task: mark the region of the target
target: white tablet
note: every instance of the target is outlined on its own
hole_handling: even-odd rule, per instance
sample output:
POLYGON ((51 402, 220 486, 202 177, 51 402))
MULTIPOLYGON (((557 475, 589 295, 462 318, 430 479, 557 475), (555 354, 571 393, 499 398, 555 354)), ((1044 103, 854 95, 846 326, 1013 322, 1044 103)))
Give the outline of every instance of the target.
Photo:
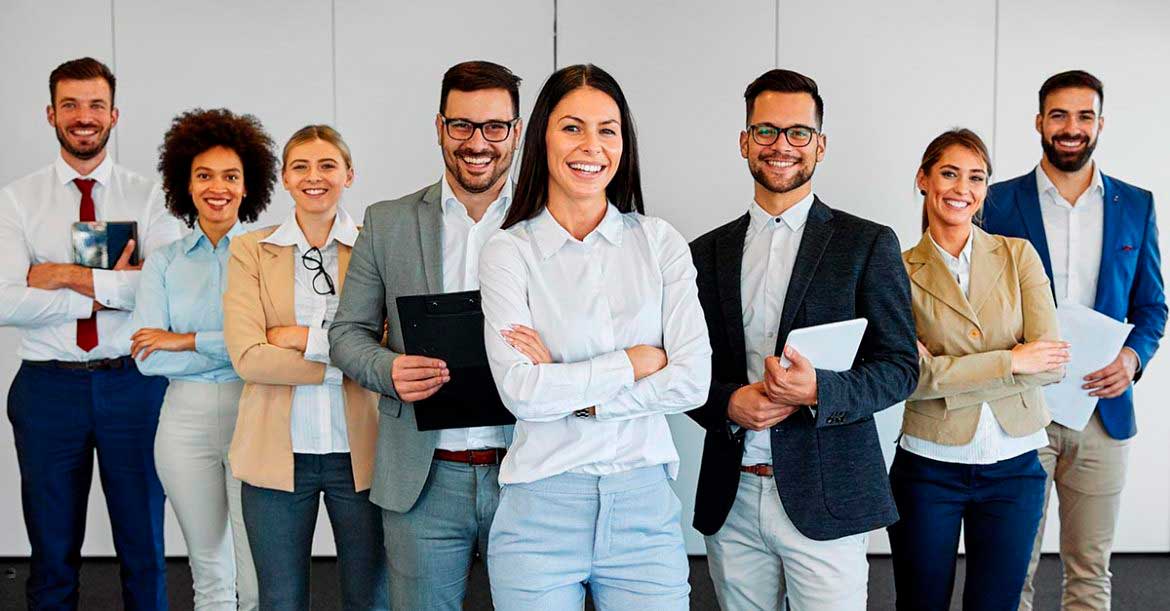
MULTIPOLYGON (((867 318, 855 319, 796 329, 790 332, 787 339, 787 346, 791 346, 811 362, 814 368, 832 371, 845 371, 851 369, 867 326, 867 318)), ((781 364, 785 367, 790 366, 790 361, 781 355, 781 364)))

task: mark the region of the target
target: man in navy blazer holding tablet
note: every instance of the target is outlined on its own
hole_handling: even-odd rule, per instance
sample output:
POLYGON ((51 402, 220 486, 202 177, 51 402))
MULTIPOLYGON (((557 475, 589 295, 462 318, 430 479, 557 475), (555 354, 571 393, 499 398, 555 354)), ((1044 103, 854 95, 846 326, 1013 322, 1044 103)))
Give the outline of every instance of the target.
POLYGON ((824 155, 823 103, 814 80, 789 70, 772 70, 757 78, 746 90, 747 127, 740 135, 740 150, 755 180, 755 197, 746 214, 691 243, 699 292, 713 348, 712 384, 707 403, 689 414, 707 431, 698 487, 694 526, 706 536, 709 566, 722 609, 780 609, 786 596, 794 610, 864 610, 867 597, 867 533, 897 520, 873 414, 908 397, 918 384, 918 363, 908 281, 901 263, 899 240, 890 228, 829 208, 813 194, 811 177, 824 155), (865 317, 869 322, 852 368, 841 372, 819 369, 791 348, 784 350, 790 330, 865 317), (782 349, 791 364, 785 368, 777 355, 782 349))

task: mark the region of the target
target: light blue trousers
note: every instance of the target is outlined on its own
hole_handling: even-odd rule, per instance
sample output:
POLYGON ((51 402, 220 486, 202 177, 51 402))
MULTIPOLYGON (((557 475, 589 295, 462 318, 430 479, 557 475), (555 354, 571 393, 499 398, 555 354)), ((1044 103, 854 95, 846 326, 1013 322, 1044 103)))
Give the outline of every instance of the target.
POLYGON ((689 608, 689 568, 681 527, 681 504, 668 484, 664 467, 656 466, 605 476, 565 473, 532 483, 505 485, 491 530, 488 549, 488 565, 493 601, 498 610, 583 609, 586 583, 598 610, 684 610, 689 608))

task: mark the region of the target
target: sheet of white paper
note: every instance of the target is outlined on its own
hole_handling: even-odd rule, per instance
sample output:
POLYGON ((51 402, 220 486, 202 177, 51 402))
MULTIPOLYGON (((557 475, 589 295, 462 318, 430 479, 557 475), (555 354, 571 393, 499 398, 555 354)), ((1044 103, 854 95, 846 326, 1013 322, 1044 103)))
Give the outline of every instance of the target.
POLYGON ((1082 388, 1084 376, 1105 366, 1114 361, 1134 325, 1118 321, 1077 303, 1062 303, 1057 309, 1057 313, 1062 339, 1070 343, 1070 362, 1066 367, 1066 375, 1061 382, 1044 387, 1045 400, 1054 420, 1067 427, 1079 431, 1084 429, 1092 415, 1098 400, 1082 388))
MULTIPOLYGON (((832 371, 846 371, 851 369, 867 325, 867 318, 855 319, 802 328, 791 331, 786 340, 786 345, 793 348, 812 363, 814 368, 832 371)), ((781 365, 786 368, 790 366, 789 360, 781 355, 781 365)))

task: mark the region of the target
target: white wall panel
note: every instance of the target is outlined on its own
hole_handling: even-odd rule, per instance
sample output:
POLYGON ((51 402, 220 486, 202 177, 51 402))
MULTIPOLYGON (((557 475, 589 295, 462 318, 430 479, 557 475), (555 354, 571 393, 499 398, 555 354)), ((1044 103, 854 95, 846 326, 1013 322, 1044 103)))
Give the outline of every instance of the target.
MULTIPOLYGON (((59 148, 52 126, 47 123, 45 109, 49 103, 48 78, 51 71, 64 61, 89 55, 108 64, 112 63, 111 10, 108 2, 78 2, 22 0, 4 3, 0 11, 0 72, 3 76, 3 93, 0 97, 0 114, 5 124, 4 144, 0 148, 0 186, 52 163, 59 148)), ((0 530, 0 556, 24 556, 30 552, 20 505, 20 482, 11 427, 6 418, 0 428, 0 503, 0 522, 9 526, 0 530)), ((16 353, 20 335, 15 328, 0 328, 0 376, 0 397, 7 397, 10 384, 20 363, 16 353)), ((100 506, 101 494, 93 494, 100 506)), ((96 519, 90 518, 91 531, 96 519)))
POLYGON ((434 126, 444 72, 452 65, 467 60, 487 60, 502 64, 521 77, 521 115, 526 117, 539 88, 552 69, 553 3, 549 0, 522 0, 504 3, 468 3, 451 1, 386 3, 373 0, 336 2, 338 126, 352 149, 358 176, 348 195, 349 210, 359 217, 369 203, 403 196, 438 180, 444 168, 434 126))
MULTIPOLYGON (((922 152, 932 138, 954 125, 971 128, 988 140, 991 135, 993 109, 994 5, 990 2, 917 0, 893 3, 875 3, 858 0, 823 3, 812 0, 780 0, 779 65, 802 72, 816 80, 825 103, 826 156, 814 179, 814 189, 829 205, 894 227, 905 250, 916 244, 920 236, 921 200, 913 184, 922 152)), ((891 462, 902 415, 902 405, 896 405, 876 415, 887 461, 891 462)), ((870 551, 887 552, 889 548, 884 529, 872 536, 870 551)))
MULTIPOLYGON (((632 110, 638 134, 647 214, 666 218, 690 240, 744 213, 752 197, 752 180, 738 149, 738 135, 744 124, 743 89, 759 74, 772 67, 775 49, 775 4, 771 0, 727 3, 689 2, 560 2, 558 21, 558 67, 579 63, 595 63, 612 74, 620 83, 632 110)), ((691 526, 703 431, 685 416, 672 417, 672 429, 682 462, 675 489, 683 503, 683 518, 689 553, 705 553, 701 537, 691 526)))
MULTIPOLYGON (((1161 216, 1163 265, 1170 242, 1165 203, 1170 202, 1170 174, 1166 170, 1170 123, 1165 102, 1170 96, 1167 61, 1170 56, 1170 4, 1156 0, 1132 0, 1122 3, 1047 0, 1038 2, 1001 2, 999 20, 999 57, 995 152, 1001 177, 1017 176, 1034 168, 1043 152, 1033 123, 1038 110, 1038 89, 1047 77, 1064 70, 1085 69, 1105 83, 1104 125, 1094 157, 1105 173, 1153 191, 1161 216)), ((1170 412, 1166 408, 1166 398, 1170 393, 1170 359, 1163 353, 1154 359, 1135 390, 1139 435, 1131 441, 1129 476, 1123 495, 1115 551, 1165 551, 1170 549, 1170 449, 1170 412)), ((1058 551, 1057 504, 1053 501, 1043 550, 1058 551)))

